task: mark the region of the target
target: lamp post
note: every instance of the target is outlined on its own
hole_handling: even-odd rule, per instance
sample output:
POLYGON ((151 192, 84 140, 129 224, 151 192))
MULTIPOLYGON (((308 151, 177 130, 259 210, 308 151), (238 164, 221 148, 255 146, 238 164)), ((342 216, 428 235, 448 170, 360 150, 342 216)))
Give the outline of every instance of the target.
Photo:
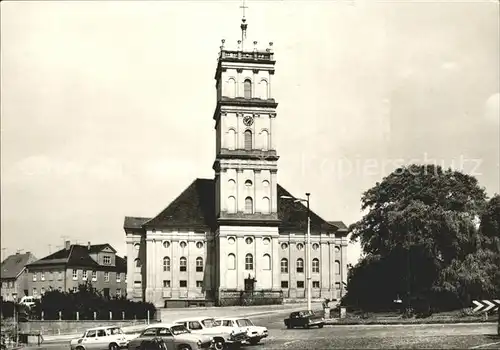
POLYGON ((311 277, 312 273, 311 268, 312 268, 311 259, 311 245, 310 228, 311 224, 309 198, 310 200, 310 193, 305 193, 307 198, 298 198, 290 196, 282 196, 279 198, 292 200, 295 202, 307 202, 307 223, 306 246, 306 279, 307 283, 306 287, 307 303, 307 309, 311 311, 311 299, 312 295, 311 290, 312 289, 311 282, 311 277))

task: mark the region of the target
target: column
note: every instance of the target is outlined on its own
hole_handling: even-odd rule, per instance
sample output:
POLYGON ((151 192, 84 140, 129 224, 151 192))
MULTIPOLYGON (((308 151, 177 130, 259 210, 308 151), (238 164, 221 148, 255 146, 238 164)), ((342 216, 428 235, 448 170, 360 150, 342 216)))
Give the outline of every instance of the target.
POLYGON ((281 260, 279 252, 281 248, 280 249, 279 235, 276 237, 272 237, 272 255, 271 253, 272 261, 272 290, 281 290, 281 260))
POLYGON ((257 79, 257 75, 259 71, 258 69, 253 69, 253 74, 252 93, 252 97, 259 97, 257 96, 256 95, 256 91, 257 79))
POLYGON ((271 169, 270 171, 270 175, 271 185, 270 183, 271 189, 271 194, 270 198, 271 204, 271 213, 277 213, 277 203, 278 199, 277 198, 277 169, 271 169))
POLYGON ((269 116, 269 150, 276 150, 276 147, 274 143, 275 137, 274 133, 275 133, 274 125, 274 121, 276 117, 276 114, 274 113, 270 113, 269 116))
POLYGON ((331 269, 329 263, 329 244, 325 241, 321 240, 320 245, 320 279, 321 297, 330 297, 329 293, 330 287, 329 283, 330 277, 330 271, 331 269))
POLYGON ((270 70, 269 72, 268 81, 268 98, 271 99, 272 97, 271 89, 272 85, 271 79, 274 74, 274 70, 270 70))
MULTIPOLYGON (((126 287, 127 299, 133 299, 133 289, 135 272, 134 265, 135 256, 134 247, 134 242, 133 237, 127 235, 127 264, 127 285, 126 287)), ((54 274, 53 276, 54 280, 57 280, 57 276, 54 274)), ((90 280, 92 277, 92 272, 90 272, 90 280)))
POLYGON ((235 69, 237 70, 236 87, 236 97, 242 97, 240 93, 240 92, 242 89, 242 87, 240 85, 242 84, 241 79, 241 74, 243 70, 240 68, 235 69))
POLYGON ((345 239, 346 238, 342 238, 342 242, 340 247, 341 251, 341 257, 340 261, 341 265, 341 279, 340 283, 342 294, 341 292, 342 297, 345 293, 344 289, 343 282, 347 283, 347 243, 345 239))
POLYGON ((146 302, 152 302, 154 290, 154 270, 153 272, 154 266, 154 255, 153 248, 154 250, 153 241, 151 238, 146 238, 146 294, 146 302))
MULTIPOLYGON (((237 277, 236 288, 239 290, 244 290, 244 278, 248 277, 244 273, 248 273, 245 269, 245 261, 246 249, 244 249, 245 244, 245 237, 242 235, 236 235, 236 254, 235 252, 236 259, 236 279, 237 277)), ((229 286, 230 288, 234 288, 234 286, 229 286)), ((227 245, 227 239, 226 242, 227 245)))
POLYGON ((335 243, 330 241, 329 243, 328 241, 329 257, 329 287, 331 298, 332 299, 336 298, 335 283, 335 243))
POLYGON ((237 212, 244 211, 245 206, 244 205, 244 194, 243 196, 244 190, 244 181, 242 178, 243 169, 236 169, 236 206, 237 212))
POLYGON ((180 258, 179 251, 179 239, 177 238, 171 240, 171 248, 172 246, 171 255, 171 269, 172 275, 171 273, 172 278, 171 282, 172 290, 172 298, 178 298, 179 296, 179 259, 180 258))
POLYGON ((257 189, 260 189, 262 185, 261 184, 261 170, 259 169, 255 169, 254 172, 254 180, 253 178, 254 186, 254 204, 255 212, 258 212, 262 213, 262 198, 260 191, 257 189))
POLYGON ((289 234, 288 249, 289 255, 288 253, 289 288, 289 298, 296 298, 297 286, 296 260, 295 247, 295 242, 294 240, 295 234, 290 232, 289 234))

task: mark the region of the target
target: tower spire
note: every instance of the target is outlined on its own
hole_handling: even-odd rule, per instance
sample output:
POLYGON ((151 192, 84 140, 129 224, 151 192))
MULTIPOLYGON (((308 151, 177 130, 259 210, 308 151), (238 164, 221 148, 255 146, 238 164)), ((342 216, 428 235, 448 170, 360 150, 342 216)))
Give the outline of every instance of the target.
POLYGON ((242 8, 242 22, 240 27, 242 31, 241 48, 242 51, 244 51, 244 42, 246 38, 246 34, 247 26, 245 15, 245 9, 249 7, 245 6, 245 0, 243 0, 243 2, 242 6, 239 7, 242 8))

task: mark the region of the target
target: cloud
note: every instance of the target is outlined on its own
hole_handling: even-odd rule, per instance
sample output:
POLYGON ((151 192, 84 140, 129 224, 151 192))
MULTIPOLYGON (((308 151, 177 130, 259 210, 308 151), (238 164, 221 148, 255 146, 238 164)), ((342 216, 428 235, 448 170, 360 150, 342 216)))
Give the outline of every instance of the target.
POLYGON ((500 93, 495 93, 489 97, 485 103, 484 112, 484 118, 488 121, 496 124, 500 124, 500 93))

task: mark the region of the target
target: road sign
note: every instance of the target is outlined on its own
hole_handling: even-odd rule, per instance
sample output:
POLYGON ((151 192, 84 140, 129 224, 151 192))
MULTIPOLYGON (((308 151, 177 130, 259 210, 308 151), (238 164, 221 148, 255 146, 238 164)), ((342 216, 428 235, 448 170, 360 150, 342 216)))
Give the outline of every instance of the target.
POLYGON ((483 300, 481 301, 473 300, 473 305, 474 303, 475 307, 472 312, 480 312, 497 311, 500 305, 500 299, 495 299, 497 300, 483 300))

